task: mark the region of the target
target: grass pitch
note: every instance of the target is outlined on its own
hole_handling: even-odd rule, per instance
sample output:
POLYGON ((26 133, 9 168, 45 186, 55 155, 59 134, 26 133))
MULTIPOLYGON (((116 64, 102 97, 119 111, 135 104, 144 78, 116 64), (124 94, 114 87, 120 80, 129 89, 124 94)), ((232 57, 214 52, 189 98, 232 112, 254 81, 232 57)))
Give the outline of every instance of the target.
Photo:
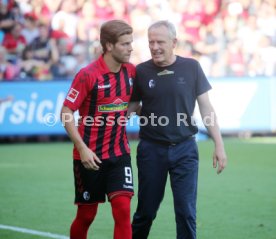
MULTIPOLYGON (((276 239, 276 138, 256 138, 246 140, 232 139, 225 139, 225 145, 229 160, 227 168, 221 175, 217 175, 212 166, 212 154, 213 146, 211 141, 198 142, 200 155, 198 201, 198 216, 197 220, 198 234, 198 239, 276 239)), ((76 208, 73 204, 74 194, 72 164, 72 143, 30 143, 28 144, 20 144, 0 145, 0 224, 59 234, 68 236, 71 222, 75 215, 76 208)), ((151 231, 149 239, 175 239, 175 226, 171 190, 167 184, 166 194, 151 231)), ((89 232, 89 238, 106 239, 112 238, 113 232, 113 222, 109 203, 100 205, 96 219, 89 232)), ((18 239, 49 238, 0 229, 0 239, 18 239)), ((137 177, 135 155, 137 142, 133 141, 131 145, 135 184, 135 190, 137 193, 137 177)), ((132 214, 138 201, 135 195, 132 201, 132 214)))

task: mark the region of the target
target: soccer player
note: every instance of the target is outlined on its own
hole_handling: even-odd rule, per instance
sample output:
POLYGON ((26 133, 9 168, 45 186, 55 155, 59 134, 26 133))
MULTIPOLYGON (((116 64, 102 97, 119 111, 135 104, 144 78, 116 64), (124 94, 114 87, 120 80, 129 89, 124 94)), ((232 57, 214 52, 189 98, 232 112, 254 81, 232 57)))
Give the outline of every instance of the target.
POLYGON ((222 172, 226 164, 227 159, 222 139, 217 122, 214 110, 209 100, 208 92, 211 88, 198 62, 194 60, 175 55, 173 51, 177 44, 176 33, 174 25, 167 21, 159 21, 150 26, 148 30, 149 47, 152 59, 140 64, 136 68, 136 78, 134 82, 133 94, 129 108, 129 113, 142 101, 140 133, 140 140, 137 150, 138 182, 138 205, 132 221, 133 239, 147 239, 152 223, 156 216, 159 207, 163 198, 168 174, 170 175, 171 186, 174 199, 174 205, 177 233, 177 239, 196 239, 196 206, 198 174, 198 151, 194 136, 198 130, 192 119, 194 108, 197 100, 203 121, 215 144, 215 149, 213 157, 213 166, 218 166, 218 173, 222 172), (207 124, 206 118, 212 118, 211 124, 207 124))
POLYGON ((75 185, 75 203, 78 206, 76 216, 71 226, 70 233, 70 239, 83 239, 87 238, 87 232, 97 213, 98 204, 106 201, 106 196, 111 204, 113 217, 115 222, 114 231, 114 239, 131 239, 130 202, 133 192, 132 170, 131 165, 129 144, 126 135, 124 117, 126 116, 128 104, 132 91, 132 80, 135 76, 135 68, 132 64, 128 63, 132 50, 132 28, 125 22, 118 20, 112 20, 103 24, 100 30, 100 41, 103 49, 103 53, 98 59, 82 69, 78 72, 74 79, 61 111, 61 118, 67 132, 74 144, 73 157, 73 162, 75 185), (73 114, 77 109, 81 118, 81 124, 77 128, 75 124, 73 114))

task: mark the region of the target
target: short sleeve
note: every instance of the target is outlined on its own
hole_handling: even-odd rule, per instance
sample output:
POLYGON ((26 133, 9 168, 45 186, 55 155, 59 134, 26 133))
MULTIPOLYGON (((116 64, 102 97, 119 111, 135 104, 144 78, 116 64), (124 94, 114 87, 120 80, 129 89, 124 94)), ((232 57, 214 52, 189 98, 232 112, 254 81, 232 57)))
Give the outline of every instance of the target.
POLYGON ((137 74, 136 76, 133 80, 133 89, 130 101, 133 102, 141 101, 141 93, 139 88, 137 74))
POLYGON ((199 63, 197 61, 197 74, 196 91, 196 95, 198 96, 208 91, 212 88, 205 75, 199 63))
POLYGON ((129 75, 134 79, 136 76, 136 69, 134 65, 133 64, 129 64, 128 68, 129 72, 129 75))
POLYGON ((64 106, 66 106, 72 110, 74 111, 78 110, 89 93, 91 86, 90 87, 91 82, 89 74, 83 70, 79 71, 81 72, 78 72, 73 81, 66 97, 64 101, 64 106))

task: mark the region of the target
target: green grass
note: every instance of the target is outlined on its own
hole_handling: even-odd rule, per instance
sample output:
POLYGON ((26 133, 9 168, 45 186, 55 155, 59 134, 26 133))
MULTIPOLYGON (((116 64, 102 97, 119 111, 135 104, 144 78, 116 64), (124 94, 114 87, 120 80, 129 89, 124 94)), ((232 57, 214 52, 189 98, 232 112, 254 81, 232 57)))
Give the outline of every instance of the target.
MULTIPOLYGON (((221 175, 217 175, 212 166, 211 158, 213 146, 211 141, 199 142, 200 162, 198 200, 198 239, 276 239, 276 139, 269 138, 244 140, 232 139, 224 140, 229 159, 228 166, 221 175)), ((71 153, 72 149, 71 143, 37 143, 33 144, 22 144, 0 145, 0 224, 15 226, 64 235, 68 235, 71 222, 74 217, 76 208, 73 204, 73 197, 74 191, 71 153)), ((166 191, 166 195, 153 225, 149 239, 175 239, 175 226, 171 192, 168 184, 166 191)), ((105 239, 112 238, 113 232, 113 223, 109 202, 100 206, 96 219, 89 233, 89 238, 105 239)), ((0 238, 6 239, 45 238, 0 229, 0 238)), ((135 157, 136 142, 131 142, 136 193, 137 191, 137 177, 135 157)), ((134 212, 137 201, 136 196, 132 199, 132 213, 134 212)))

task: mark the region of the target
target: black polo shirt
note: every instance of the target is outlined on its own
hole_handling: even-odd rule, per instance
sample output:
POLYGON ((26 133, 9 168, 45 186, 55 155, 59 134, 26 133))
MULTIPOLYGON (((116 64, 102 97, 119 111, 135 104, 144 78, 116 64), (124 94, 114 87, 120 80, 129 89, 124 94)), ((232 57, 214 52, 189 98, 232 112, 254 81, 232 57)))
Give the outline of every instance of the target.
POLYGON ((194 110, 197 97, 212 88, 203 72, 201 67, 197 61, 193 59, 177 56, 176 60, 172 65, 165 67, 159 67, 154 64, 152 60, 147 61, 138 65, 136 69, 137 74, 134 83, 133 93, 131 101, 142 101, 142 107, 140 119, 140 138, 154 140, 169 142, 180 142, 189 136, 193 135, 199 131, 192 117, 194 110))

